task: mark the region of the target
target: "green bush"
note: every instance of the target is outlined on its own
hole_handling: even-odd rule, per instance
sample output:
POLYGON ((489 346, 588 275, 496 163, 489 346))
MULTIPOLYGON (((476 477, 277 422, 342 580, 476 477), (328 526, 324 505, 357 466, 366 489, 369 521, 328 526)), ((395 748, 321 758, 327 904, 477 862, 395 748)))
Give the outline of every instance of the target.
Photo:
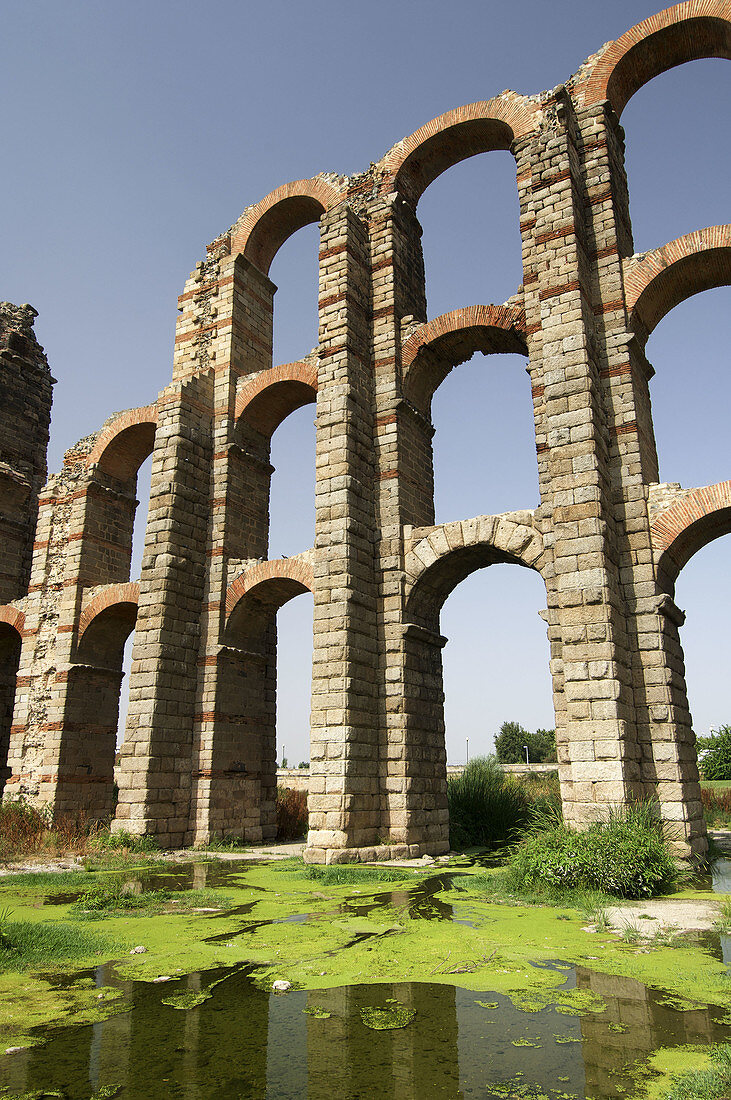
POLYGON ((291 788, 277 787, 276 804, 277 840, 288 841, 298 840, 306 834, 308 826, 307 793, 291 788))
POLYGON ((709 738, 698 738, 698 747, 705 750, 700 766, 702 776, 707 780, 715 781, 724 780, 731 780, 731 725, 723 725, 717 730, 712 730, 709 738))
POLYGON ((517 889, 554 890, 595 889, 611 895, 629 898, 651 897, 669 891, 679 879, 680 872, 670 853, 661 825, 651 804, 637 803, 612 815, 608 822, 594 824, 582 833, 562 824, 541 831, 528 839, 515 850, 510 860, 510 875, 517 889))
POLYGON ((476 757, 468 764, 461 775, 448 780, 447 791, 450 825, 450 846, 457 850, 475 846, 495 846, 514 841, 527 826, 531 816, 530 801, 523 788, 503 772, 495 757, 476 757))

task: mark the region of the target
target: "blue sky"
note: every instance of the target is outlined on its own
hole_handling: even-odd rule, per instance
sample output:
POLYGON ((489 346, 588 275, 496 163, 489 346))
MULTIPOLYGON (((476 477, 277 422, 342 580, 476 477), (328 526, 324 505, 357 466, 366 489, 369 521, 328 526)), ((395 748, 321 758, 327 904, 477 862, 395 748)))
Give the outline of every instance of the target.
MULTIPOLYGON (((3 101, 3 216, 0 220, 1 297, 38 308, 36 328, 57 379, 49 469, 58 469, 63 451, 116 410, 149 402, 170 379, 177 293, 208 242, 231 224, 243 208, 286 181, 326 171, 356 173, 430 118, 463 103, 488 98, 508 87, 529 94, 563 83, 599 46, 657 10, 654 3, 526 0, 520 5, 479 0, 373 0, 367 5, 338 0, 190 3, 186 0, 115 4, 5 0, 0 60, 3 101)), ((449 758, 486 750, 502 721, 514 718, 530 728, 553 725, 540 578, 525 570, 494 566, 466 580, 448 600, 443 615, 449 758)), ((713 59, 674 69, 640 90, 623 113, 636 250, 649 249, 693 229, 729 220, 728 110, 731 66, 713 59)), ((434 401, 438 521, 536 504, 537 480, 527 376, 518 358, 478 356, 449 375, 434 401)), ((694 297, 661 322, 646 349, 657 371, 652 388, 662 479, 693 486, 731 477, 727 455, 731 292, 726 287, 694 297)), ((420 203, 430 316, 469 303, 505 300, 521 280, 514 170, 510 154, 494 153, 458 165, 430 186, 420 203)), ((731 601, 728 539, 721 539, 696 555, 678 580, 677 600, 689 613, 684 632, 691 704, 698 732, 731 719, 726 679, 730 646, 723 612, 731 601)), ((272 556, 295 553, 312 542, 313 409, 295 413, 274 436, 272 556)), ((284 245, 271 268, 277 292, 275 361, 297 359, 316 343, 316 228, 308 227, 284 245)), ((290 760, 307 758, 310 598, 302 597, 280 612, 280 742, 290 760)))

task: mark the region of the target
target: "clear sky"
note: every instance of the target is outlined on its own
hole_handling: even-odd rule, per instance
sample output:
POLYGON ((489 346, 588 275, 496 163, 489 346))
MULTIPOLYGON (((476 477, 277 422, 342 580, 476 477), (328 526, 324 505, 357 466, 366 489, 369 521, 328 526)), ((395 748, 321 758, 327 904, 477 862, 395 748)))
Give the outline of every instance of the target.
MULTIPOLYGON (((57 380, 48 468, 57 469, 65 449, 116 410, 147 403, 170 381, 177 293, 206 246, 248 206, 284 182, 324 171, 359 173, 402 137, 448 109, 511 89, 530 94, 565 82, 586 57, 661 6, 634 0, 525 0, 520 4, 483 0, 306 0, 125 1, 124 5, 82 0, 5 0, 0 55, 3 148, 0 297, 39 309, 36 329, 57 380)), ((649 249, 696 228, 729 221, 731 65, 710 59, 678 68, 647 85, 631 100, 623 115, 636 250, 649 249)), ((540 578, 529 571, 501 565, 465 580, 447 601, 443 614, 449 759, 488 750, 502 721, 513 718, 531 729, 553 725, 544 623, 536 616, 546 599, 540 578)), ((448 377, 434 398, 437 521, 536 505, 537 481, 528 378, 518 357, 476 357, 448 377)), ((657 371, 652 391, 662 479, 697 486, 731 477, 728 457, 730 292, 727 287, 694 297, 662 320, 646 349, 657 371)), ((430 316, 475 302, 503 301, 521 281, 514 166, 508 153, 492 153, 461 163, 436 181, 420 200, 430 316)), ((698 732, 731 719, 727 614, 731 599, 728 539, 720 539, 693 558, 679 579, 676 600, 689 613, 684 632, 691 704, 698 732)), ((296 553, 312 543, 313 409, 299 410, 274 434, 271 556, 296 553)), ((272 267, 277 294, 275 361, 296 360, 316 343, 316 228, 308 226, 283 246, 272 267)), ((310 598, 302 596, 280 612, 280 747, 292 762, 307 758, 310 598)))

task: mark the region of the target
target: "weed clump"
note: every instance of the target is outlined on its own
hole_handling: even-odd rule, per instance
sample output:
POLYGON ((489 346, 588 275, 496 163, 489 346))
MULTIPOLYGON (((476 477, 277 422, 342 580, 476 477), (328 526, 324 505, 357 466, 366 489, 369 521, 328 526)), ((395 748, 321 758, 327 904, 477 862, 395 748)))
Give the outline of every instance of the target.
POLYGON ((344 864, 333 864, 329 865, 305 865, 302 873, 305 878, 316 881, 323 885, 332 886, 365 884, 402 881, 409 877, 409 872, 402 869, 390 869, 383 867, 368 867, 344 864))
POLYGON ((475 846, 498 846, 515 840, 527 827, 531 819, 531 800, 525 789, 512 778, 504 773, 495 757, 476 757, 467 765, 461 775, 448 779, 447 792, 450 826, 450 847, 459 850, 475 846))
POLYGON ((287 788, 277 788, 276 802, 277 840, 296 840, 304 836, 308 828, 307 792, 287 788))
POLYGON ((704 1070, 696 1070, 674 1077, 670 1087, 661 1095, 661 1100, 724 1100, 731 1093, 731 1044, 720 1044, 710 1048, 710 1067, 704 1070))
POLYGON ((513 852, 509 866, 509 876, 518 889, 547 890, 597 890, 609 895, 627 898, 645 898, 669 892, 679 880, 680 870, 670 853, 661 823, 652 804, 639 802, 613 813, 608 821, 594 823, 586 831, 577 831, 562 823, 543 830, 528 838, 513 852))
POLYGON ((44 921, 34 922, 22 920, 13 921, 6 916, 2 924, 2 940, 0 944, 0 972, 34 970, 52 967, 99 955, 108 955, 115 945, 109 938, 78 927, 78 925, 59 921, 44 921))

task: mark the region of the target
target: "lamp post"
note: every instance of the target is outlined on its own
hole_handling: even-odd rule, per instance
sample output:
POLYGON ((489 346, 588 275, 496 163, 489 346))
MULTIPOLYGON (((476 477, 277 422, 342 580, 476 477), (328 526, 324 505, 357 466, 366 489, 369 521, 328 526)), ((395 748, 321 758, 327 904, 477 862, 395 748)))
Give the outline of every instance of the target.
POLYGON ((466 738, 466 763, 469 763, 469 738, 466 738))
POLYGON ((529 749, 527 745, 523 745, 523 749, 525 750, 526 760, 526 765, 529 765, 530 761, 529 760, 529 749))

